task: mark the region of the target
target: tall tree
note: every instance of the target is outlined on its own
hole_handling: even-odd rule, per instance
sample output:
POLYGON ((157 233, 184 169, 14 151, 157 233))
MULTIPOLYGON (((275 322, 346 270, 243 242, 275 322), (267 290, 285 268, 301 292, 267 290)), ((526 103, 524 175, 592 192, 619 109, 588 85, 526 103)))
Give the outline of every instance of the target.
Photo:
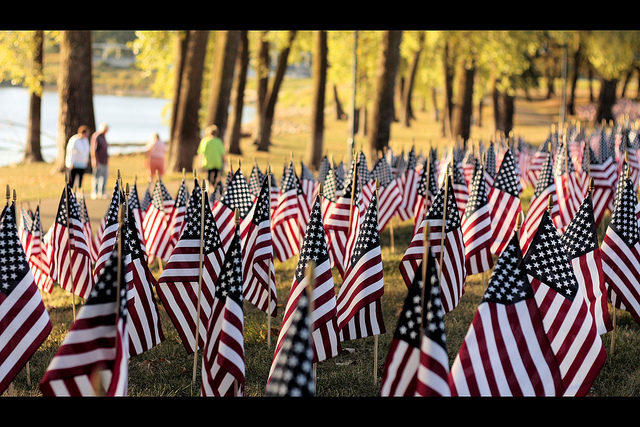
POLYGON ((412 53, 411 61, 403 89, 402 98, 402 118, 404 127, 409 127, 411 121, 414 117, 412 107, 412 96, 415 85, 417 71, 420 64, 420 59, 424 46, 426 36, 424 31, 418 31, 416 45, 412 53))
POLYGON ((239 42, 240 38, 240 31, 234 30, 230 31, 216 31, 215 41, 213 65, 210 81, 210 88, 208 104, 208 111, 205 123, 208 125, 216 125, 219 130, 220 134, 225 136, 229 110, 229 101, 234 79, 235 68, 239 42))
POLYGON ((66 145, 70 137, 77 132, 79 126, 85 125, 94 130, 96 129, 93 103, 91 31, 87 30, 70 30, 61 32, 60 45, 60 63, 58 79, 59 109, 58 121, 57 156, 54 165, 54 171, 65 171, 65 164, 66 145))
POLYGON ((193 161, 200 139, 200 118, 201 98, 204 64, 209 31, 191 30, 189 36, 184 68, 181 81, 181 87, 175 129, 172 142, 170 146, 167 165, 169 171, 178 172, 184 170, 191 171, 193 167, 193 161))
POLYGON ((456 76, 458 83, 457 93, 452 112, 452 137, 456 139, 460 136, 465 146, 470 137, 473 108, 473 97, 474 83, 476 72, 475 58, 473 56, 472 49, 469 49, 469 55, 460 55, 456 76))
POLYGON ((175 70, 173 91, 172 104, 172 109, 170 127, 169 144, 171 144, 175 130, 178 111, 178 103, 180 98, 182 75, 186 58, 187 47, 189 40, 189 34, 188 30, 183 32, 179 32, 175 40, 175 70))
POLYGON ((391 30, 384 33, 378 64, 375 96, 372 110, 373 116, 370 123, 369 143, 371 156, 374 158, 388 146, 390 138, 391 124, 394 119, 394 106, 393 106, 396 77, 400 61, 400 45, 402 38, 402 31, 396 30, 391 30))
POLYGON ((237 74, 234 80, 234 84, 231 102, 231 110, 229 120, 230 124, 227 128, 226 140, 229 142, 229 153, 241 155, 242 151, 240 146, 242 121, 244 101, 244 94, 247 78, 247 74, 249 63, 249 45, 248 32, 244 29, 240 34, 236 64, 236 70, 237 74))
POLYGON ((271 141, 272 127, 274 118, 275 108, 281 85, 284 78, 288 62, 289 54, 291 50, 297 31, 288 31, 287 39, 283 47, 278 56, 278 60, 273 80, 270 88, 265 98, 260 110, 261 118, 259 122, 260 125, 257 136, 258 151, 268 151, 271 141))
POLYGON ((309 146, 308 163, 317 170, 320 166, 323 154, 324 117, 325 98, 327 75, 327 60, 328 54, 327 35, 326 31, 315 31, 315 51, 313 65, 313 97, 311 123, 311 132, 309 146))

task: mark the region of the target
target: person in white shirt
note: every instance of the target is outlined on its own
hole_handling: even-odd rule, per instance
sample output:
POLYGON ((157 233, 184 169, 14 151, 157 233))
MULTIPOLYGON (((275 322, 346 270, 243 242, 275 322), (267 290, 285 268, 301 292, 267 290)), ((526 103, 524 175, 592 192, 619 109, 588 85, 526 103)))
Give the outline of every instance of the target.
POLYGON ((77 179, 77 188, 81 188, 82 184, 83 176, 90 160, 90 148, 89 137, 90 131, 87 126, 82 125, 78 128, 78 132, 69 139, 66 150, 65 165, 70 172, 69 181, 73 189, 76 188, 76 177, 77 179))

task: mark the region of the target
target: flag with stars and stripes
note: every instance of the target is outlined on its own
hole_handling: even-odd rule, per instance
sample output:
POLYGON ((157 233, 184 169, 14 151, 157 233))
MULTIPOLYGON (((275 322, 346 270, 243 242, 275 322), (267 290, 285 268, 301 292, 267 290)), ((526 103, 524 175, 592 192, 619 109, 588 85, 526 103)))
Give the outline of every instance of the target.
POLYGON ((222 245, 214 219, 208 203, 207 193, 194 179, 194 188, 191 193, 182 234, 158 280, 156 290, 161 301, 177 331, 187 352, 191 354, 203 345, 208 320, 213 302, 215 286, 224 256, 222 245), (201 238, 202 240, 202 258, 200 254, 201 238), (202 269, 200 274, 200 264, 202 269))
POLYGON ((531 186, 536 189, 537 180, 543 165, 550 153, 549 152, 550 138, 548 137, 543 144, 531 157, 531 161, 528 165, 526 172, 522 176, 521 180, 524 188, 531 186))
POLYGON ((399 265, 400 272, 407 286, 411 285, 414 276, 422 261, 424 248, 424 229, 427 222, 430 224, 429 244, 438 263, 442 266, 439 270, 439 280, 442 291, 442 301, 446 312, 453 310, 459 303, 463 293, 466 278, 465 259, 465 251, 461 223, 454 193, 452 189, 452 180, 449 174, 446 182, 440 189, 418 230, 414 235, 399 265), (444 231, 444 244, 440 242, 444 231))
POLYGON ((471 189, 466 208, 462 218, 461 224, 465 253, 465 267, 468 275, 480 273, 490 270, 493 265, 493 260, 491 250, 491 239, 492 235, 490 210, 488 202, 488 189, 485 177, 484 166, 479 162, 471 184, 471 189))
POLYGON ((524 266, 533 290, 546 332, 559 365, 562 378, 563 396, 585 396, 605 362, 606 355, 604 347, 580 286, 573 271, 571 261, 549 214, 545 211, 541 219, 538 229, 524 258, 524 266))
POLYGON ((504 153, 500 167, 489 190, 488 201, 491 211, 491 227, 493 232, 491 239, 491 250, 495 255, 499 256, 506 245, 508 244, 517 224, 518 218, 522 213, 522 208, 520 200, 520 192, 518 187, 519 181, 515 168, 515 159, 511 150, 507 149, 504 153))
POLYGON ((624 306, 614 305, 627 310, 640 325, 640 224, 638 220, 638 214, 640 208, 632 180, 624 174, 620 178, 616 193, 614 209, 602 243, 601 250, 603 269, 605 280, 609 289, 609 296, 611 301, 621 301, 624 306))
POLYGON ((357 237, 337 299, 337 319, 341 342, 385 333, 384 321, 382 315, 381 299, 384 292, 384 280, 380 240, 378 228, 378 207, 377 198, 374 192, 357 237))
POLYGON ((80 215, 86 240, 89 248, 90 256, 92 263, 95 263, 98 258, 99 247, 99 243, 94 237, 90 218, 87 206, 85 197, 81 197, 81 200, 78 201, 78 205, 80 210, 80 215))
POLYGON ((206 330, 206 334, 202 360, 202 377, 201 392, 203 396, 216 396, 225 397, 240 396, 244 395, 245 374, 243 291, 244 283, 242 269, 242 251, 240 237, 240 225, 237 224, 218 277, 215 287, 213 302, 206 330))
POLYGON ((171 213, 174 205, 174 201, 161 180, 157 180, 155 184, 150 204, 143 218, 143 235, 150 262, 155 257, 167 262, 171 254, 171 232, 170 223, 171 213))
POLYGON ((253 167, 248 180, 248 183, 250 191, 255 197, 258 197, 262 183, 266 175, 262 172, 256 163, 253 167))
POLYGON ((127 392, 129 353, 127 331, 127 288, 124 281, 125 274, 118 275, 118 268, 122 274, 125 268, 124 257, 120 259, 117 246, 106 263, 97 281, 85 303, 80 309, 76 318, 55 355, 48 366, 39 386, 44 397, 65 396, 75 397, 96 396, 126 396, 127 392))
POLYGON ((253 205, 255 198, 250 191, 248 183, 239 167, 229 181, 222 199, 214 201, 211 208, 218 230, 224 252, 229 247, 235 228, 235 211, 238 210, 241 221, 244 220, 253 205))
POLYGON ((54 283, 50 276, 50 269, 48 251, 47 245, 43 238, 43 233, 40 212, 40 207, 38 204, 32 216, 26 211, 22 216, 24 219, 28 219, 28 223, 23 221, 23 225, 19 231, 21 234, 20 239, 36 284, 41 291, 51 293, 53 289, 54 283))
POLYGON ((449 379, 452 395, 472 397, 489 396, 496 397, 505 396, 561 396, 563 391, 560 369, 545 330, 534 296, 534 292, 523 265, 523 259, 516 232, 498 259, 484 294, 452 365, 449 379))
POLYGON ((601 251, 599 245, 591 195, 587 194, 576 214, 562 234, 561 239, 567 250, 577 281, 582 290, 592 316, 596 324, 596 328, 600 336, 612 330, 612 325, 608 307, 607 290, 602 264, 601 251))
POLYGON ((371 173, 374 183, 377 178, 379 185, 378 194, 379 204, 378 208, 379 224, 379 231, 382 232, 393 218, 398 214, 398 207, 400 206, 401 192, 398 179, 394 177, 386 157, 381 157, 376 163, 371 173))
POLYGON ((312 347, 310 309, 309 290, 305 290, 299 296, 294 309, 290 316, 289 324, 286 333, 283 338, 281 348, 279 352, 272 362, 271 374, 268 379, 265 392, 265 396, 296 397, 315 397, 314 351, 312 347))
POLYGON ((568 141, 559 148, 554 165, 554 177, 556 185, 556 190, 558 206, 559 210, 558 215, 554 217, 554 223, 558 231, 562 233, 571 220, 575 215, 580 205, 583 195, 579 184, 577 180, 576 170, 573 161, 569 155, 568 141))
POLYGON ((142 225, 143 223, 144 211, 141 205, 137 189, 137 184, 135 181, 132 187, 131 187, 128 199, 128 208, 132 213, 134 220, 135 227, 141 247, 144 253, 145 263, 148 259, 148 254, 146 248, 146 244, 144 240, 144 235, 142 225))
POLYGON ((332 167, 331 163, 327 155, 324 155, 322 159, 321 160, 320 165, 318 169, 318 174, 317 178, 319 183, 324 183, 326 176, 328 172, 332 167))
POLYGON ((56 217, 45 238, 50 250, 51 278, 67 291, 85 299, 88 297, 93 285, 90 251, 83 228, 79 206, 70 186, 67 183, 59 202, 56 217))
POLYGON ((243 252, 243 274, 245 286, 243 295, 246 300, 267 314, 273 316, 277 315, 277 296, 270 213, 270 197, 269 182, 268 178, 263 180, 258 197, 247 216, 246 220, 241 223, 241 237, 243 252))
POLYGON ((424 218, 425 214, 429 209, 438 191, 438 187, 437 172, 432 166, 430 159, 426 159, 420 172, 420 180, 418 186, 415 206, 414 221, 414 234, 424 218))
POLYGON ((97 257, 93 272, 95 280, 99 275, 104 265, 109 259, 114 248, 119 229, 119 222, 118 215, 120 208, 124 201, 122 197, 123 195, 120 186, 120 181, 116 180, 115 186, 112 195, 111 200, 106 213, 102 220, 96 233, 95 240, 98 248, 97 257))
POLYGON ((188 192, 185 178, 183 178, 178 190, 171 213, 169 220, 170 238, 170 250, 173 250, 181 234, 184 223, 184 218, 186 211, 187 196, 188 192))
POLYGON ((398 215, 402 221, 415 217, 418 187, 421 179, 421 174, 416 168, 417 159, 415 153, 415 147, 412 147, 409 153, 408 153, 406 166, 404 170, 400 175, 401 202, 398 208, 398 215))
MULTIPOLYGON (((416 395, 418 384, 417 375, 421 366, 421 342, 426 339, 423 335, 423 327, 431 325, 430 321, 436 318, 427 319, 426 306, 422 296, 432 295, 427 293, 425 283, 422 279, 422 268, 412 277, 412 281, 408 287, 408 291, 404 301, 385 361, 380 392, 382 397, 411 397, 416 395)), ((439 287, 437 276, 437 262, 429 249, 427 267, 431 266, 431 259, 434 263, 432 268, 427 269, 427 284, 433 287, 439 287)), ((437 322, 431 326, 438 326, 437 322)))
POLYGON ((165 338, 160 319, 160 315, 154 291, 157 282, 148 265, 144 248, 139 238, 139 232, 134 210, 127 208, 122 227, 122 241, 130 260, 125 267, 127 273, 125 277, 128 290, 128 298, 129 302, 127 327, 129 339, 129 348, 131 356, 139 355, 163 342, 165 338))
POLYGON ((593 207, 596 224, 598 227, 604 218, 606 211, 614 205, 609 203, 614 199, 614 194, 617 177, 617 170, 616 165, 612 157, 608 157, 601 162, 597 157, 591 148, 587 146, 583 156, 583 169, 587 172, 583 176, 583 180, 588 187, 589 178, 593 178, 593 184, 594 188, 592 197, 593 201, 593 207))
MULTIPOLYGON (((307 287, 310 287, 311 297, 311 322, 312 326, 311 335, 313 346, 314 362, 320 362, 336 356, 342 351, 337 324, 337 314, 335 290, 321 214, 319 195, 314 204, 296 268, 293 281, 283 317, 282 325, 277 342, 273 361, 278 360, 288 330, 292 323, 298 300, 307 287), (313 262, 315 266, 312 277, 307 274, 307 268, 313 262)), ((275 366, 272 362, 270 377, 275 366)))
POLYGON ((301 204, 300 197, 302 194, 297 177, 293 168, 293 162, 291 162, 283 175, 283 182, 272 218, 272 227, 274 251, 277 258, 281 261, 285 261, 289 259, 299 252, 302 239, 300 218, 301 204))
MULTIPOLYGON (((416 375, 415 395, 420 397, 443 396, 450 396, 451 392, 448 380, 450 370, 447 350, 446 331, 440 288, 437 278, 437 270, 434 257, 428 250, 427 275, 426 283, 422 284, 424 298, 422 302, 424 308, 423 325, 421 325, 422 335, 420 346, 419 366, 416 375)), ((414 280, 422 281, 422 270, 415 275, 414 280)))
POLYGON ((1 244, 0 257, 0 367, 0 395, 4 392, 49 335, 52 330, 52 324, 31 270, 19 237, 17 227, 15 201, 4 208, 0 224, 0 240, 1 244))
POLYGON ((549 198, 551 198, 552 212, 551 211, 552 219, 558 212, 557 195, 555 190, 556 186, 553 174, 553 158, 549 152, 540 170, 535 186, 535 190, 530 202, 529 208, 520 229, 520 245, 523 253, 526 253, 531 241, 537 230, 542 216, 549 206, 549 198))
POLYGON ((459 213, 462 218, 468 202, 469 194, 469 188, 463 175, 461 167, 461 163, 456 161, 451 163, 451 169, 453 176, 453 187, 457 202, 458 206, 459 213))

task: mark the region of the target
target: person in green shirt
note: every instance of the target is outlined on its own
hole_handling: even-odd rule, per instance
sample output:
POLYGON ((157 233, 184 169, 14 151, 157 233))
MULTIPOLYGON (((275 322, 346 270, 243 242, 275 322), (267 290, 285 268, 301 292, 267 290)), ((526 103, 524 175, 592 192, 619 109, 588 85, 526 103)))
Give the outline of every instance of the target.
POLYGON ((197 152, 201 158, 201 165, 203 169, 207 171, 209 184, 214 188, 216 183, 225 164, 225 149, 224 144, 219 135, 219 131, 216 125, 212 125, 205 128, 205 133, 200 142, 197 152))

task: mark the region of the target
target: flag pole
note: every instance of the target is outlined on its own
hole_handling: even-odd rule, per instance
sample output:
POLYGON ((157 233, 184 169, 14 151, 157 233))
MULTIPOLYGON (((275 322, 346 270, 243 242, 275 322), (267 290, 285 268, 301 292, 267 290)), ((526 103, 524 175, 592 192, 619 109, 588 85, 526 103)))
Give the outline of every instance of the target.
MULTIPOLYGON (((70 246, 71 236, 69 218, 69 199, 68 188, 69 178, 68 174, 65 174, 65 197, 67 233, 67 247, 69 259, 69 269, 72 285, 75 283, 73 272, 71 257, 71 244, 70 246)), ((76 307, 75 294, 72 287, 71 289, 72 303, 72 310, 74 322, 76 317, 76 307)))
POLYGON ((446 229, 446 222, 448 199, 448 193, 449 171, 448 165, 445 174, 444 181, 445 189, 444 193, 443 214, 442 220, 441 241, 440 249, 439 270, 439 283, 441 283, 442 270, 442 266, 444 251, 444 241, 446 229))
MULTIPOLYGON (((373 380, 374 384, 377 384, 378 349, 378 334, 374 334, 374 359, 373 380)), ((380 186, 378 177, 376 178, 375 182, 376 200, 376 204, 380 200, 378 199, 379 187, 380 186)), ((377 221, 379 225, 379 212, 377 208, 376 209, 377 221)))
POLYGON ((356 183, 357 176, 358 162, 355 158, 355 149, 352 154, 352 156, 354 160, 354 167, 352 177, 352 187, 350 204, 349 223, 350 225, 351 221, 353 212, 354 205, 354 202, 356 183))
POLYGON ((199 329, 201 306, 202 273, 203 259, 203 245, 204 223, 204 219, 205 197, 204 199, 206 181, 204 179, 202 183, 201 212, 199 258, 199 265, 198 288, 197 309, 195 327, 194 356, 193 362, 192 385, 195 384, 196 378, 197 357, 198 351, 199 329))
MULTIPOLYGON (((271 316, 270 311, 271 301, 271 272, 272 264, 271 257, 268 257, 267 274, 267 294, 268 298, 267 305, 267 342, 268 350, 271 346, 271 316)), ((265 178, 269 184, 269 192, 270 192, 271 174, 271 169, 270 164, 267 164, 267 174, 265 178)), ((269 194, 268 199, 269 207, 268 213, 270 218, 271 206, 271 195, 269 194)))

